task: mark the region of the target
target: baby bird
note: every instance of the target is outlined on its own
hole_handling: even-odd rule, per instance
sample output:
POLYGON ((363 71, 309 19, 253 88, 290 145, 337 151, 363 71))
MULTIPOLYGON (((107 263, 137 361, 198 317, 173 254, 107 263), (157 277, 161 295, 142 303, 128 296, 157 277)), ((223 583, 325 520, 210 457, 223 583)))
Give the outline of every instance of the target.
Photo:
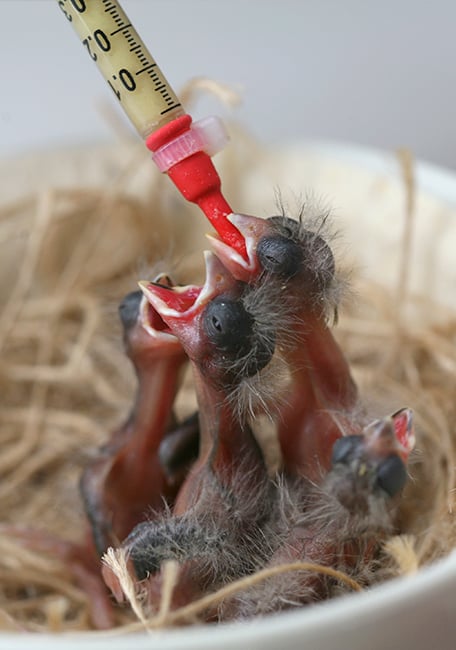
POLYGON ((336 278, 334 257, 325 237, 326 216, 309 224, 280 216, 263 219, 242 215, 233 215, 229 218, 245 239, 248 261, 220 239, 211 238, 214 248, 233 275, 246 281, 252 295, 268 293, 275 297, 273 309, 281 326, 277 334, 276 346, 287 363, 291 376, 288 392, 279 410, 278 425, 285 470, 292 476, 301 475, 315 481, 320 479, 329 468, 332 444, 343 434, 360 432, 362 426, 356 385, 352 378, 348 364, 328 325, 329 316, 337 314, 340 289, 336 278))
MULTIPOLYGON (((160 584, 160 566, 166 559, 176 559, 181 565, 179 583, 174 592, 173 608, 229 580, 253 571, 265 558, 261 543, 261 525, 269 515, 271 485, 261 451, 249 427, 233 404, 230 395, 237 385, 262 369, 273 356, 274 340, 257 339, 255 321, 243 304, 244 283, 235 280, 214 255, 206 254, 206 283, 199 292, 193 286, 170 288, 148 283, 141 284, 145 295, 172 333, 178 338, 192 365, 199 410, 200 454, 182 487, 176 500, 172 514, 137 526, 123 544, 138 580, 148 579, 149 599, 152 605, 158 599, 160 584)), ((106 568, 105 578, 116 594, 118 586, 106 568)))
MULTIPOLYGON (((281 543, 266 566, 274 566, 291 562, 303 561, 331 567, 344 572, 362 584, 368 584, 371 578, 372 566, 386 537, 394 532, 396 507, 399 495, 407 480, 407 459, 414 445, 414 436, 411 410, 403 409, 389 417, 371 422, 360 434, 343 437, 335 442, 332 452, 332 466, 321 486, 286 481, 280 485, 282 509, 278 522, 277 535, 282 537, 281 543)), ((302 570, 271 577, 261 584, 223 604, 220 614, 227 618, 240 618, 269 613, 300 606, 328 597, 336 588, 335 579, 317 572, 302 570)))
MULTIPOLYGON (((275 333, 273 328, 267 330, 256 321, 244 300, 246 284, 235 280, 214 254, 207 253, 205 257, 206 265, 206 279, 204 287, 198 290, 193 286, 170 289, 154 284, 141 283, 145 295, 171 331, 179 340, 191 363, 199 411, 200 427, 200 454, 197 466, 205 463, 213 448, 214 436, 218 437, 227 429, 245 421, 245 415, 234 410, 232 395, 242 383, 247 383, 269 363, 274 353, 275 333)), ((175 509, 179 509, 179 503, 185 490, 181 490, 175 509)))
MULTIPOLYGON (((120 305, 119 312, 124 332, 124 341, 127 353, 134 366, 138 381, 138 386, 135 404, 125 424, 114 433, 110 441, 100 449, 98 456, 84 471, 80 485, 86 512, 92 527, 93 535, 98 552, 103 554, 108 546, 124 539, 152 508, 160 510, 166 501, 174 498, 177 487, 160 462, 159 451, 163 440, 171 424, 171 410, 179 382, 180 374, 187 357, 178 339, 169 332, 158 314, 138 290, 127 295, 120 305)), ((170 281, 164 275, 156 279, 168 285, 170 281)), ((197 434, 197 423, 193 420, 193 428, 197 434)))

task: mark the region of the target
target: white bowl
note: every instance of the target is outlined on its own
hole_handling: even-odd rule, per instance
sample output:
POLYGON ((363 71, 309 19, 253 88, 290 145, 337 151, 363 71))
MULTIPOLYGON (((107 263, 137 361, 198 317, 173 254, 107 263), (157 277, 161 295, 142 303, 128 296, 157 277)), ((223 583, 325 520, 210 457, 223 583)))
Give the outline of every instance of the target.
MULTIPOLYGON (((399 578, 371 589, 366 593, 357 593, 298 610, 244 623, 200 626, 125 636, 107 636, 100 633, 71 634, 67 635, 0 634, 0 647, 10 650, 82 650, 123 650, 127 648, 138 650, 238 650, 242 649, 281 650, 383 650, 387 648, 401 650, 454 650, 456 646, 456 552, 411 577, 399 578)), ((388 228, 388 234, 384 236, 385 224, 368 214, 361 223, 361 217, 336 189, 344 186, 346 169, 352 170, 356 179, 356 170, 374 180, 373 186, 383 188, 374 201, 376 210, 382 195, 388 206, 392 195, 397 197, 397 164, 393 156, 359 148, 321 144, 282 153, 278 157, 279 161, 294 161, 283 173, 288 185, 299 187, 298 180, 303 168, 296 170, 296 161, 304 155, 307 186, 319 185, 324 168, 326 176, 326 194, 336 198, 338 212, 353 211, 347 222, 348 231, 347 240, 365 233, 375 238, 383 256, 390 245, 390 231, 394 226, 396 237, 401 228, 400 219, 388 228), (332 172, 338 165, 344 170, 340 178, 332 172), (393 183, 392 194, 384 183, 393 183), (329 183, 332 173, 334 178, 334 187, 329 183)), ((454 309, 456 301, 455 265, 451 263, 456 245, 456 175, 426 164, 419 163, 417 176, 420 189, 438 206, 445 210, 443 235, 437 243, 440 268, 435 285, 427 286, 426 290, 436 290, 441 298, 454 309)), ((426 218, 418 216, 417 248, 424 250, 429 244, 426 218)), ((368 275, 375 277, 375 260, 371 255, 362 261, 368 275)), ((258 194, 262 191, 256 176, 250 189, 258 194)), ((411 282, 420 285, 422 268, 411 282)), ((382 279, 387 283, 392 279, 386 276, 382 279)))
POLYGON ((397 579, 373 589, 368 593, 358 593, 307 608, 246 623, 194 627, 127 636, 105 637, 88 633, 62 636, 45 634, 37 635, 0 634, 0 647, 10 650, 141 650, 367 650, 454 650, 456 643, 456 619, 454 612, 456 593, 456 551, 450 556, 412 577, 397 579))

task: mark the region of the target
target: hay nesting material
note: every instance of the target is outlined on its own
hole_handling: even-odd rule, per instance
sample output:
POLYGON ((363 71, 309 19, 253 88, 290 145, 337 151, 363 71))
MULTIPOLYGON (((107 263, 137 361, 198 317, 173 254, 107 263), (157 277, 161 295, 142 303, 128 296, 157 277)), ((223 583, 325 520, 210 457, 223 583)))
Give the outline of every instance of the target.
MULTIPOLYGON (((116 308, 122 296, 136 287, 136 279, 150 276, 158 260, 186 283, 202 279, 201 257, 207 225, 197 209, 181 200, 169 181, 157 173, 141 146, 125 143, 117 148, 50 154, 4 164, 1 173, 4 200, 0 212, 0 392, 0 510, 0 628, 7 630, 89 630, 89 605, 86 595, 75 585, 65 565, 51 552, 40 552, 17 541, 17 526, 46 532, 40 547, 50 549, 49 533, 70 541, 81 539, 83 515, 77 491, 78 478, 87 459, 128 412, 135 390, 134 377, 122 350, 116 308)), ((311 152, 266 152, 238 133, 218 164, 228 200, 239 210, 264 217, 274 213, 274 191, 279 186, 284 197, 312 189, 336 206, 335 226, 344 233, 347 260, 361 269, 353 274, 354 299, 344 307, 337 335, 350 360, 362 394, 379 416, 405 405, 414 408, 418 429, 417 451, 400 516, 402 541, 389 541, 380 578, 409 572, 447 553, 455 545, 456 529, 453 521, 456 439, 456 305, 448 290, 454 283, 454 270, 449 263, 456 240, 456 212, 421 192, 406 192, 397 161, 392 164, 393 176, 375 173, 311 152)), ((180 415, 190 412, 195 400, 188 380, 179 397, 180 415)), ((116 610, 118 628, 135 619, 127 610, 116 610)), ((164 603, 159 615, 160 625, 174 622, 164 603)))

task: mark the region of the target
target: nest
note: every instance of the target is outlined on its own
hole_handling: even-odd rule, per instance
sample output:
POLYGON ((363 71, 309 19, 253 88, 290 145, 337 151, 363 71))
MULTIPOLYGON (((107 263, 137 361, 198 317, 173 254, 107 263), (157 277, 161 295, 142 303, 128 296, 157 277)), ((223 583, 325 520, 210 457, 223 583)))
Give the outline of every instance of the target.
MULTIPOLYGON (((207 225, 198 210, 184 202, 167 178, 156 172, 142 146, 123 141, 118 147, 52 153, 8 163, 2 167, 2 206, 0 210, 0 346, 1 350, 0 461, 0 628, 7 630, 62 631, 90 630, 89 602, 52 546, 52 539, 62 545, 81 539, 84 519, 77 486, 81 470, 94 451, 128 413, 135 393, 135 382, 129 362, 124 355, 116 312, 120 298, 135 288, 137 279, 150 277, 159 260, 185 282, 202 282, 201 254, 207 225)), ((401 536, 390 539, 385 548, 385 561, 377 579, 413 572, 452 550, 456 529, 452 520, 456 437, 456 306, 449 290, 454 280, 449 262, 456 239, 454 211, 414 187, 412 163, 407 155, 392 159, 391 173, 374 172, 310 151, 265 151, 233 127, 233 144, 217 162, 229 203, 246 213, 266 216, 276 213, 274 194, 278 186, 284 198, 312 189, 335 206, 334 224, 343 235, 339 256, 352 271, 352 296, 342 310, 336 335, 348 357, 363 398, 380 415, 406 405, 414 409, 417 427, 417 447, 399 519, 401 536)), ((191 412, 195 402, 190 381, 184 382, 177 405, 182 416, 191 412)), ((126 630, 135 617, 127 609, 116 609, 118 631, 126 630)), ((179 623, 179 616, 166 615, 166 593, 159 625, 179 623)), ((205 604, 197 605, 180 620, 194 620, 205 604)), ((168 571, 171 588, 173 568, 168 571)), ((230 585, 231 591, 245 586, 230 585)))

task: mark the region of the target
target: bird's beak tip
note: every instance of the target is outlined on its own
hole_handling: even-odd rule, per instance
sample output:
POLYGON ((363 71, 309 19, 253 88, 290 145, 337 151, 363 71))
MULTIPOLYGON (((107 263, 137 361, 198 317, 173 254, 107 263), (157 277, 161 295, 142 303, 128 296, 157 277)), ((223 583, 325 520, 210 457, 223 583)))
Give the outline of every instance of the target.
POLYGON ((404 451, 404 455, 408 456, 415 446, 416 441, 413 420, 413 412, 410 408, 406 407, 394 413, 391 417, 393 424, 396 439, 404 451))

